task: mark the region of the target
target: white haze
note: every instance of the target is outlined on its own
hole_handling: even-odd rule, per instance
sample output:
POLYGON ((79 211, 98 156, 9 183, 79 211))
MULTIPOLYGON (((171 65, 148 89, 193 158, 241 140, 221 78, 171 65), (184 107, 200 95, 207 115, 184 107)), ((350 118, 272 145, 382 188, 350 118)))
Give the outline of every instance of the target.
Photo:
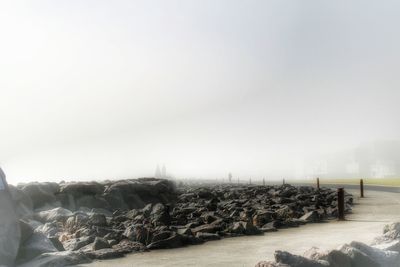
POLYGON ((157 164, 166 164, 168 173, 176 177, 225 178, 230 171, 236 177, 275 177, 304 175, 304 159, 317 155, 350 149, 362 143, 377 140, 398 140, 400 136, 399 102, 400 38, 400 1, 289 1, 285 0, 265 1, 200 0, 162 1, 4 1, 0 3, 0 88, 1 92, 0 115, 0 163, 12 183, 29 180, 94 179, 153 176, 157 164))

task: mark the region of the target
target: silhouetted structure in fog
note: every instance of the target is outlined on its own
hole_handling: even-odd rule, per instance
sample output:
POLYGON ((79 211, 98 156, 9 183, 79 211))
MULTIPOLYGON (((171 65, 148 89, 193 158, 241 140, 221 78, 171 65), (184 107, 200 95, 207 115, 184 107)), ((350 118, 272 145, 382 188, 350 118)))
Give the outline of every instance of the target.
POLYGON ((305 174, 309 176, 330 177, 336 178, 339 177, 350 178, 354 177, 373 178, 381 178, 400 177, 400 141, 376 141, 360 145, 355 149, 343 151, 338 153, 319 156, 306 162, 306 167, 305 174))

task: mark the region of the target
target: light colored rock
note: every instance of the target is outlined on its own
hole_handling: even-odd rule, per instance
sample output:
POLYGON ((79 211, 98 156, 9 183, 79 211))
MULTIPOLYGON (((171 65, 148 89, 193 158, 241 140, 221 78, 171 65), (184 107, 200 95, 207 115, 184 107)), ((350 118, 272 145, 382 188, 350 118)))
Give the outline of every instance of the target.
POLYGON ((58 267, 75 265, 89 263, 92 261, 86 256, 82 252, 64 251, 63 252, 59 252, 45 253, 38 256, 32 260, 23 264, 22 264, 17 267, 58 267))
POLYGON ((311 248, 305 252, 304 251, 303 257, 313 260, 326 260, 329 252, 327 251, 322 250, 316 247, 313 247, 311 248))
POLYGON ((286 264, 292 267, 326 267, 330 264, 326 261, 309 259, 301 256, 291 254, 291 253, 285 251, 281 251, 277 250, 279 251, 275 251, 275 260, 277 263, 286 264))
POLYGON ((372 247, 378 248, 379 249, 393 251, 400 252, 400 239, 396 239, 394 240, 388 241, 373 245, 372 247))
POLYGON ((320 219, 318 212, 316 210, 312 210, 314 211, 311 211, 307 213, 301 217, 300 216, 300 220, 303 220, 307 222, 318 222, 320 219))
POLYGON ((347 244, 343 244, 338 250, 350 257, 351 261, 351 266, 354 267, 380 267, 380 264, 379 264, 366 254, 358 249, 351 246, 347 244))
POLYGON ((60 230, 57 225, 56 223, 46 223, 42 225, 41 225, 34 230, 36 232, 41 233, 47 236, 47 237, 54 236, 59 232, 60 232, 60 230))
POLYGON ((262 261, 258 263, 254 266, 257 267, 292 267, 286 264, 278 263, 270 261, 262 261))
POLYGON ((58 221, 59 220, 65 219, 73 214, 71 211, 61 207, 59 207, 53 209, 39 212, 34 215, 35 219, 36 219, 41 222, 45 223, 46 222, 58 221))
POLYGON ((28 261, 36 257, 41 254, 51 252, 58 252, 58 251, 53 244, 44 234, 40 233, 33 233, 29 239, 21 245, 20 250, 19 248, 18 260, 19 262, 23 262, 28 261))
POLYGON ((382 266, 389 267, 399 267, 400 265, 400 257, 398 252, 392 251, 387 251, 379 249, 372 247, 360 242, 353 241, 349 245, 361 251, 367 255, 376 262, 382 266))
POLYGON ((12 266, 13 265, 17 255, 20 243, 21 233, 18 219, 14 208, 14 204, 12 201, 11 195, 8 190, 8 185, 6 181, 5 176, 3 172, 0 167, 0 265, 12 266))

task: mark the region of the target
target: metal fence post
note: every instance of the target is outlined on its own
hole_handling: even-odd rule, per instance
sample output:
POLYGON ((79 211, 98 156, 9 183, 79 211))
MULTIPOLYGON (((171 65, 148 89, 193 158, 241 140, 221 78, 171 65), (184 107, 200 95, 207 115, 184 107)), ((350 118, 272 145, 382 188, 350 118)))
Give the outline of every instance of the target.
POLYGON ((317 179, 317 188, 319 191, 320 187, 320 182, 318 177, 317 179))

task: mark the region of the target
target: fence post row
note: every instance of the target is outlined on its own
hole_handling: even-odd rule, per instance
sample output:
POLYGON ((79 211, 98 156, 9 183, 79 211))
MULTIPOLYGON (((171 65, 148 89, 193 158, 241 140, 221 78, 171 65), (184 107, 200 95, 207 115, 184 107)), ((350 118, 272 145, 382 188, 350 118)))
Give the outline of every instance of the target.
POLYGON ((338 188, 337 191, 338 199, 337 204, 338 202, 338 220, 345 220, 344 209, 345 209, 344 200, 344 189, 342 188, 338 188))
POLYGON ((363 179, 360 179, 360 194, 361 198, 364 198, 364 186, 363 179))

